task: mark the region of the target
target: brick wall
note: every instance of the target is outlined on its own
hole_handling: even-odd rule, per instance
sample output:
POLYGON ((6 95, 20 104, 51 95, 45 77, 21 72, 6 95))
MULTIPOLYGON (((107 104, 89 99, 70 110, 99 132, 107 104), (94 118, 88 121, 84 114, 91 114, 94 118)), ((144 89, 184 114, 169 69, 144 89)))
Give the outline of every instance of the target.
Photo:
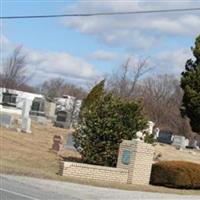
POLYGON ((127 183, 131 184, 148 185, 149 183, 151 173, 151 169, 153 161, 154 147, 150 144, 144 143, 143 141, 133 140, 123 140, 123 141, 120 145, 117 167, 123 169, 128 169, 128 178, 127 183), (128 165, 123 164, 122 159, 122 155, 124 150, 129 150, 131 155, 130 160, 130 164, 128 165))
POLYGON ((94 165, 84 164, 80 163, 68 162, 62 162, 60 168, 61 175, 71 177, 75 177, 84 179, 88 179, 104 181, 115 182, 123 183, 127 183, 128 175, 128 170, 124 169, 114 168, 110 167, 106 167, 94 165))
POLYGON ((128 169, 128 178, 127 183, 132 184, 148 185, 149 183, 151 171, 153 160, 154 147, 152 145, 144 143, 143 141, 134 140, 128 141, 130 140, 123 140, 123 141, 120 145, 119 153, 118 158, 117 168, 126 169, 128 169), (130 152, 130 161, 129 165, 127 165, 123 164, 122 159, 122 155, 124 150, 129 150, 130 152))
POLYGON ((61 175, 71 177, 75 177, 85 179, 90 179, 104 181, 133 184, 145 185, 149 184, 150 177, 153 160, 154 147, 141 141, 135 140, 124 140, 120 145, 118 157, 117 168, 99 166, 72 162, 62 162, 61 164, 60 171, 61 175), (126 149, 126 151, 130 152, 129 162, 123 162, 123 153, 126 149))

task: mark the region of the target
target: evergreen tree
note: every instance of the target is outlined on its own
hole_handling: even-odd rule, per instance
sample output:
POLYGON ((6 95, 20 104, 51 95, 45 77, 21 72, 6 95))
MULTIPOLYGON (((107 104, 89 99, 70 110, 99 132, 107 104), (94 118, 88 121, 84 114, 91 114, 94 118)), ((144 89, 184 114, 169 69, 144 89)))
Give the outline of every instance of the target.
POLYGON ((187 115, 190 119, 190 124, 192 128, 193 131, 198 133, 199 135, 200 133, 200 34, 196 39, 195 46, 192 50, 195 59, 194 61, 191 59, 187 61, 185 66, 185 70, 182 74, 181 82, 181 86, 184 92, 183 99, 183 106, 181 110, 183 115, 187 115))
POLYGON ((146 124, 146 120, 143 118, 142 111, 140 104, 133 101, 124 101, 118 98, 114 98, 111 94, 104 95, 98 96, 98 102, 95 98, 96 103, 90 103, 88 108, 84 107, 84 115, 79 126, 76 130, 73 135, 74 136, 75 148, 79 151, 82 156, 83 161, 87 163, 108 166, 116 166, 119 146, 123 139, 131 140, 136 137, 136 132, 145 128, 146 124))
POLYGON ((100 81, 97 85, 95 85, 85 99, 83 100, 81 108, 81 114, 84 110, 85 109, 86 109, 90 107, 91 105, 96 103, 97 101, 98 103, 98 99, 102 96, 104 92, 104 88, 105 80, 100 81))

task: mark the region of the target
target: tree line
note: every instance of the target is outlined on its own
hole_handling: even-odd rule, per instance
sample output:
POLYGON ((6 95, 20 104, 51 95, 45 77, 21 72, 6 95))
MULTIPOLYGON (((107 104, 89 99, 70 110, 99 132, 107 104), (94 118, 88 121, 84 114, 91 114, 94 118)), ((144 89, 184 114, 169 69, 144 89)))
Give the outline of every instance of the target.
MULTIPOLYGON (((135 62, 130 58, 121 66, 115 71, 106 77, 105 91, 110 92, 115 96, 127 100, 137 100, 142 104, 143 112, 147 118, 155 122, 157 126, 161 127, 163 129, 167 129, 177 134, 181 134, 191 138, 192 134, 192 130, 198 133, 200 132, 200 60, 200 36, 198 36, 196 40, 195 45, 192 49, 195 59, 196 60, 189 59, 186 63, 185 70, 181 76, 181 81, 172 75, 165 74, 153 76, 149 76, 151 69, 148 64, 148 59, 140 59, 135 62)), ((28 73, 27 65, 28 61, 27 55, 23 51, 23 46, 19 46, 14 49, 11 55, 4 59, 2 72, 0 74, 0 86, 2 87, 21 90, 31 92, 38 92, 45 95, 45 96, 50 102, 56 97, 60 97, 65 94, 74 96, 80 99, 83 99, 87 96, 88 92, 85 88, 80 87, 61 78, 55 78, 48 80, 44 80, 44 82, 36 87, 27 84, 31 77, 28 73)))

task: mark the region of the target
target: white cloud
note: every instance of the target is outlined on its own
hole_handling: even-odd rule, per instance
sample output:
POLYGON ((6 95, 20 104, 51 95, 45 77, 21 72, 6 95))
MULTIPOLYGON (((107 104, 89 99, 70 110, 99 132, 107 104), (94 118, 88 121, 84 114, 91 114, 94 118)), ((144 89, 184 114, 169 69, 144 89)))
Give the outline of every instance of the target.
POLYGON ((105 51, 103 50, 100 50, 96 51, 93 53, 92 54, 90 57, 93 59, 105 61, 111 61, 116 59, 118 55, 117 54, 117 53, 105 51))
POLYGON ((155 61, 158 73, 161 72, 170 73, 178 75, 180 75, 180 73, 184 71, 185 64, 188 59, 193 58, 192 52, 190 50, 186 49, 178 49, 180 50, 169 51, 165 51, 157 54, 155 57, 154 61, 155 61))
MULTIPOLYGON (((27 61, 28 75, 32 76, 30 81, 32 84, 36 84, 40 83, 45 80, 52 78, 60 77, 71 81, 72 80, 75 82, 79 81, 85 82, 89 81, 94 80, 99 76, 100 76, 100 72, 96 71, 94 66, 89 63, 85 60, 79 57, 63 52, 41 52, 24 47, 22 48, 23 52, 26 56, 27 61)), ((6 36, 1 35, 0 39, 2 47, 1 50, 1 54, 2 58, 6 58, 12 51, 17 45, 14 44, 5 37, 6 36)), ((1 61, 0 66, 0 70, 2 72, 3 64, 1 61)))
MULTIPOLYGON (((63 20, 64 25, 75 29, 85 34, 92 34, 105 43, 115 45, 122 45, 137 48, 148 48, 156 45, 162 38, 158 36, 164 35, 189 36, 195 37, 195 36, 200 33, 200 16, 198 11, 191 11, 193 12, 171 13, 165 13, 132 15, 114 16, 96 16, 92 17, 70 18, 63 20)), ((67 8, 67 13, 85 13, 106 12, 127 11, 150 10, 182 8, 195 7, 200 7, 200 1, 191 0, 181 1, 164 1, 160 2, 156 1, 145 1, 142 0, 138 1, 104 1, 103 3, 100 1, 82 1, 72 6, 67 8)))
POLYGON ((58 75, 64 77, 72 77, 78 79, 90 79, 95 78, 98 74, 98 73, 91 64, 88 63, 84 60, 78 57, 74 56, 71 55, 67 53, 53 52, 49 52, 45 53, 34 51, 29 51, 28 56, 29 64, 30 62, 29 67, 34 66, 35 70, 44 74, 46 74, 49 76, 56 76, 58 75))

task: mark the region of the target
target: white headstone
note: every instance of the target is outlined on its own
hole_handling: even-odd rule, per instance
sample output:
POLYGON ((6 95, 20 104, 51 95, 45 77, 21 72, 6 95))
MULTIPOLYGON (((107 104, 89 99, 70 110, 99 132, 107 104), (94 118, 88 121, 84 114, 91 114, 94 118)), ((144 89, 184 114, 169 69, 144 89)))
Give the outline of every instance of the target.
POLYGON ((148 124, 148 128, 147 131, 149 135, 153 134, 153 128, 155 124, 155 123, 151 121, 147 121, 149 122, 146 124, 148 124))
POLYGON ((160 129, 157 127, 154 132, 154 139, 157 139, 159 136, 160 129))
POLYGON ((185 139, 185 147, 189 146, 189 139, 185 139))
POLYGON ((8 114, 4 113, 0 113, 0 127, 11 128, 12 124, 12 116, 8 114))
POLYGON ((0 105, 2 103, 3 99, 3 94, 1 90, 0 92, 0 105))
POLYGON ((30 108, 31 110, 32 101, 28 99, 24 99, 23 105, 22 116, 22 121, 21 130, 22 132, 31 133, 31 120, 29 116, 30 108))
POLYGON ((177 146, 175 147, 180 147, 185 148, 185 142, 186 144, 185 139, 185 137, 184 136, 174 135, 174 137, 172 145, 177 146))
POLYGON ((198 145, 198 141, 196 140, 194 140, 191 146, 196 149, 199 149, 198 145))

